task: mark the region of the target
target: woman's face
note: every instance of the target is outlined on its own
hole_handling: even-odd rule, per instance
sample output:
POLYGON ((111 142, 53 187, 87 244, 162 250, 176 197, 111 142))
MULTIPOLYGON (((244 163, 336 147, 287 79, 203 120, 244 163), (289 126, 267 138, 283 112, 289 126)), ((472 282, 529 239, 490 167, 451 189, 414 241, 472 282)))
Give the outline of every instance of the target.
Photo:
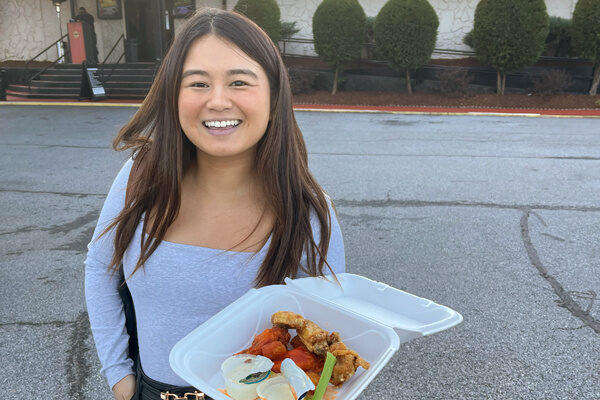
POLYGON ((182 72, 182 79, 178 101, 180 123, 187 138, 196 146, 198 157, 221 157, 244 156, 254 157, 256 146, 266 131, 270 116, 270 89, 267 75, 261 66, 233 44, 214 35, 210 34, 194 40, 184 61, 182 72))

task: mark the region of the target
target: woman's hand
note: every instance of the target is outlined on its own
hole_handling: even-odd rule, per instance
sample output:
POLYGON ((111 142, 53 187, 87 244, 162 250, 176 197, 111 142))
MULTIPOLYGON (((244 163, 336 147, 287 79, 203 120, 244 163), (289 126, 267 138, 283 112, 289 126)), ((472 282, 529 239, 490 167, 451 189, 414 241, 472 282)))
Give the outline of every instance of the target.
POLYGON ((136 381, 134 375, 127 375, 113 386, 112 390, 113 390, 115 400, 130 400, 135 393, 136 387, 136 381))

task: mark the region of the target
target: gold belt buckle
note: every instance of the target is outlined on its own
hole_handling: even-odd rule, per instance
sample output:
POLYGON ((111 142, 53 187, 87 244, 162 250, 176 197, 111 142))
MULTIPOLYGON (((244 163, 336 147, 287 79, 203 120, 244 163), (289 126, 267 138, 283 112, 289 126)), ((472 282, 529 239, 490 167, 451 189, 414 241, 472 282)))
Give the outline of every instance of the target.
POLYGON ((165 391, 167 392, 161 392, 160 396, 161 400, 202 400, 206 399, 204 393, 196 391, 192 393, 190 392, 186 393, 181 397, 175 394, 169 393, 169 391, 165 391), (189 396, 194 396, 192 397, 187 397, 189 396))

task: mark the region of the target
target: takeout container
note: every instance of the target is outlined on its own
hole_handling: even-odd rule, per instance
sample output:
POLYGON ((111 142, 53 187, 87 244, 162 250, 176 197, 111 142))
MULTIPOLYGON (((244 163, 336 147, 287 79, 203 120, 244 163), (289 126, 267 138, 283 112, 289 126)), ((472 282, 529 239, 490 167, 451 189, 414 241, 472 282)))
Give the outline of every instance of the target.
POLYGON ((226 358, 250 346, 255 335, 272 326, 270 319, 272 314, 278 311, 291 311, 313 321, 326 331, 338 331, 343 342, 371 364, 367 371, 359 367, 355 375, 337 389, 336 400, 354 400, 382 369, 398 349, 399 345, 415 338, 436 333, 456 325, 462 321, 462 316, 454 310, 389 286, 358 275, 344 273, 336 275, 340 285, 330 276, 323 278, 286 279, 286 285, 274 285, 251 290, 180 340, 172 349, 169 359, 172 370, 183 379, 215 400, 232 400, 218 390, 226 387, 220 372, 220 366, 226 358))

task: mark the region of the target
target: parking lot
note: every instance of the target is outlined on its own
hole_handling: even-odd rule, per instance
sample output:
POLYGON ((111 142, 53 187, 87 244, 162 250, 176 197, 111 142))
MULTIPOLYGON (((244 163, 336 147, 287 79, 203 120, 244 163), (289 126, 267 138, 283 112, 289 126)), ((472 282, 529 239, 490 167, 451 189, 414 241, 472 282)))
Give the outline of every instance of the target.
MULTIPOLYGON (((600 313, 596 297, 600 290, 600 256, 598 249, 600 218, 600 132, 597 119, 586 119, 297 112, 297 119, 307 142, 311 170, 335 202, 345 240, 347 270, 450 307, 462 314, 465 321, 452 329, 405 343, 359 398, 366 399, 600 399, 600 313)), ((29 398, 33 393, 47 399, 109 399, 111 394, 99 370, 84 303, 83 284, 85 251, 110 184, 128 155, 111 151, 110 143, 117 131, 138 109, 130 107, 75 107, 69 106, 0 106, 0 357, 3 361, 0 385, 11 398, 29 398)))

